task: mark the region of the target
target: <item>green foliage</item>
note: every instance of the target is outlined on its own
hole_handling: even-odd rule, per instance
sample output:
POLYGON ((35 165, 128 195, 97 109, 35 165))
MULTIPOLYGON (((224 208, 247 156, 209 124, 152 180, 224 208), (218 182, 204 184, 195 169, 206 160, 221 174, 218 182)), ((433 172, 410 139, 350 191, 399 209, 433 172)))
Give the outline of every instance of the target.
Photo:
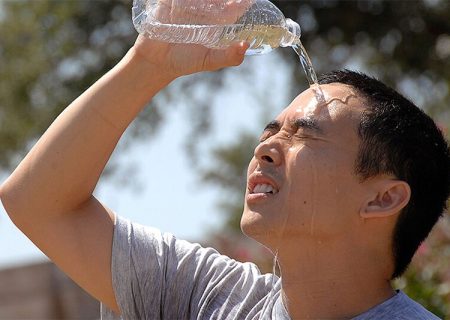
MULTIPOLYGON (((131 22, 131 1, 2 1, 0 7, 0 169, 5 169, 17 164, 17 157, 47 128, 50 123, 70 102, 116 63, 132 44, 136 35, 131 22)), ((433 115, 444 126, 449 123, 450 83, 450 2, 445 0, 399 1, 366 0, 352 1, 324 0, 306 0, 300 1, 272 0, 288 17, 298 20, 302 28, 302 40, 318 73, 345 67, 367 71, 400 90, 433 115)), ((246 167, 256 140, 250 133, 243 133, 241 143, 215 149, 212 155, 215 164, 207 168, 199 168, 204 181, 212 185, 221 187, 225 195, 218 204, 229 217, 226 228, 237 230, 242 207, 246 167)), ((202 74, 202 81, 194 77, 195 81, 182 81, 162 93, 153 103, 164 106, 175 95, 191 107, 192 134, 186 139, 191 155, 195 160, 198 143, 210 130, 212 113, 209 103, 223 85, 223 73, 202 74), (200 83, 203 90, 191 90, 200 83)), ((402 281, 407 284, 406 291, 415 298, 415 292, 424 299, 422 303, 440 315, 448 314, 450 300, 448 290, 450 279, 441 272, 425 277, 429 262, 439 260, 441 253, 450 251, 447 239, 434 245, 439 249, 421 263, 412 267, 402 281)), ((159 108, 152 108, 143 113, 134 129, 135 136, 142 136, 155 131, 164 117, 159 108)), ((305 76, 298 71, 298 63, 293 59, 291 50, 276 50, 290 63, 295 64, 290 76, 293 80, 292 95, 297 94, 299 85, 306 85, 305 76)), ((442 230, 447 236, 450 228, 447 223, 442 230)), ((261 113, 266 109, 261 103, 261 113)))
POLYGON ((274 1, 286 15, 299 21, 303 29, 302 39, 317 69, 322 72, 345 66, 360 69, 364 69, 377 76, 387 83, 402 90, 421 106, 436 113, 445 113, 448 117, 450 69, 450 1, 331 1, 280 1, 274 1))
MULTIPOLYGON (((0 88, 0 168, 7 168, 17 163, 16 155, 23 150, 42 133, 52 120, 79 94, 114 65, 132 44, 136 35, 131 22, 131 1, 2 1, 0 8, 0 76, 2 80, 0 88)), ((288 1, 274 1, 286 15, 299 21, 302 27, 302 39, 314 63, 316 70, 321 72, 345 66, 367 70, 406 92, 420 105, 440 114, 443 122, 448 120, 450 65, 450 5, 448 1, 328 1, 322 0, 288 1)), ((222 73, 202 75, 209 88, 203 97, 191 99, 190 94, 195 83, 188 80, 170 90, 164 92, 160 102, 154 101, 158 106, 169 102, 174 94, 185 97, 194 110, 192 131, 188 141, 191 157, 197 152, 193 139, 200 139, 208 132, 211 114, 207 102, 222 86, 222 73)), ((139 125, 134 126, 137 136, 154 132, 164 115, 157 108, 143 114, 139 125)), ((305 78, 296 68, 292 68, 292 79, 305 85, 305 78)), ((278 50, 290 63, 294 63, 291 50, 278 50)), ((298 85, 292 85, 292 94, 298 93, 298 85)))
MULTIPOLYGON (((0 120, 0 170, 17 164, 16 155, 29 147, 29 143, 39 137, 57 115, 72 101, 96 80, 118 62, 133 42, 135 35, 131 22, 130 2, 106 1, 6 1, 1 3, 0 32, 0 120)), ((159 114, 153 111, 141 127, 157 122, 159 114)))
POLYGON ((222 146, 212 150, 212 154, 214 166, 203 170, 202 180, 208 183, 220 186, 226 192, 226 196, 219 200, 218 205, 227 216, 225 227, 238 232, 239 228, 240 216, 242 214, 244 199, 244 192, 246 185, 246 178, 247 166, 250 160, 253 155, 252 151, 256 145, 256 141, 253 134, 246 132, 240 134, 238 142, 228 146, 222 146))
POLYGON ((394 281, 395 286, 405 291, 409 296, 423 305, 427 306, 428 309, 440 317, 445 319, 450 318, 450 272, 449 268, 450 264, 450 217, 447 213, 435 227, 431 235, 420 247, 415 256, 411 265, 404 276, 394 281))
MULTIPOLYGON (((10 169, 17 165, 22 153, 39 137, 62 110, 80 94, 116 64, 132 45, 137 35, 131 20, 132 1, 94 1, 84 0, 74 1, 40 0, 16 1, 12 0, 0 2, 0 148, 0 170, 10 169)), ((199 132, 208 131, 209 117, 209 103, 216 90, 222 86, 221 72, 212 74, 203 74, 203 81, 181 81, 170 90, 164 90, 152 103, 154 107, 145 109, 132 129, 132 138, 146 137, 157 131, 164 116, 161 107, 172 101, 174 95, 178 99, 182 99, 193 108, 191 121, 192 125, 191 141, 202 136, 199 132), (208 83, 208 89, 202 97, 196 97, 191 94, 194 83, 208 83)))

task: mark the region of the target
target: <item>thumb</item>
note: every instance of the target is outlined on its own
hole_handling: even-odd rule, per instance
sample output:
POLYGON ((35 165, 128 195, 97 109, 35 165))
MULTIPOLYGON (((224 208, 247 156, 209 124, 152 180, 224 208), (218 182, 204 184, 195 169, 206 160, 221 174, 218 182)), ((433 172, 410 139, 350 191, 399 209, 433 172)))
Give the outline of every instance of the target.
POLYGON ((210 50, 204 62, 205 64, 204 66, 206 70, 212 71, 226 67, 232 66, 236 66, 241 65, 245 57, 245 53, 250 45, 243 41, 232 44, 229 48, 223 49, 210 50))

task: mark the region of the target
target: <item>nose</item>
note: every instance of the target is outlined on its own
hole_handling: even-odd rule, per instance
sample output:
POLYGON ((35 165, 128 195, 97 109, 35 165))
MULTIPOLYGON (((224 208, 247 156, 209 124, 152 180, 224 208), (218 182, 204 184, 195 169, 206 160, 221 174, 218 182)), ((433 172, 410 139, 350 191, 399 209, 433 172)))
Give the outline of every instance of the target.
POLYGON ((279 166, 282 161, 281 146, 276 142, 272 139, 270 139, 260 143, 255 149, 254 155, 255 157, 261 165, 266 164, 264 165, 268 165, 279 166))

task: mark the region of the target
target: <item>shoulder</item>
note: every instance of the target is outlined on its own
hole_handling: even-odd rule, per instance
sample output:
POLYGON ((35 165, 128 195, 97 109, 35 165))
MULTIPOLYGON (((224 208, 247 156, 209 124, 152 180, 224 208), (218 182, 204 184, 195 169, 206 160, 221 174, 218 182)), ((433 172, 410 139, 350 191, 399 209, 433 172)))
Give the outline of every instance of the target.
POLYGON ((405 293, 399 290, 395 296, 376 306, 364 313, 354 318, 354 320, 379 319, 402 320, 418 319, 419 320, 439 320, 439 318, 421 305, 407 296, 405 293))
POLYGON ((199 266, 212 268, 225 269, 229 272, 235 270, 241 272, 251 273, 254 277, 262 276, 258 268, 255 264, 247 262, 239 262, 225 255, 220 254, 216 249, 203 246, 198 243, 188 241, 176 238, 173 234, 164 232, 152 227, 142 225, 119 216, 115 216, 115 220, 113 246, 113 258, 124 256, 124 260, 129 259, 133 262, 139 262, 139 260, 144 260, 146 266, 149 261, 154 259, 162 264, 167 264, 172 259, 178 269, 189 263, 193 263, 199 266))
POLYGON ((218 253, 215 249, 201 246, 200 244, 176 238, 173 234, 164 232, 152 227, 142 225, 131 221, 120 216, 116 216, 113 240, 113 258, 121 258, 123 255, 124 260, 129 259, 135 263, 141 262, 144 266, 148 266, 150 262, 159 262, 160 267, 174 261, 176 267, 179 268, 189 263, 194 263, 198 265, 215 266, 218 264, 223 267, 234 267, 239 263, 225 256, 218 253))
POLYGON ((225 286, 236 287, 238 283, 242 283, 250 287, 264 291, 270 290, 273 283, 272 274, 261 274, 260 270, 254 263, 246 262, 240 262, 220 253, 213 248, 200 246, 200 244, 178 239, 170 233, 164 233, 157 229, 139 224, 117 216, 115 223, 112 256, 112 273, 121 276, 117 278, 123 279, 125 273, 132 273, 136 280, 152 278, 156 275, 165 279, 192 280, 202 287, 215 287, 224 289, 225 286))
POLYGON ((256 265, 249 263, 241 263, 221 254, 212 248, 205 248, 198 244, 176 239, 172 234, 162 232, 154 228, 144 226, 116 216, 113 244, 112 268, 113 284, 117 299, 123 313, 129 318, 142 318, 141 314, 147 314, 147 318, 157 319, 161 313, 167 319, 175 319, 184 318, 188 315, 193 315, 197 318, 214 318, 215 313, 230 314, 237 311, 240 316, 249 312, 269 293, 274 282, 272 275, 262 275, 256 265))

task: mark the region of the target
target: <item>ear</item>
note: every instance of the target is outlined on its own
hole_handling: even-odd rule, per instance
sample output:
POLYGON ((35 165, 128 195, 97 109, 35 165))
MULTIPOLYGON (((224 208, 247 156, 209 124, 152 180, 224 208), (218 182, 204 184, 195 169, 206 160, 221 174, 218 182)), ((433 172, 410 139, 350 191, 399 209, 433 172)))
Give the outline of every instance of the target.
POLYGON ((363 205, 360 210, 360 216, 363 218, 378 218, 391 216, 396 214, 402 210, 409 202, 411 194, 410 186, 406 182, 399 180, 384 180, 377 184, 375 192, 363 205))

